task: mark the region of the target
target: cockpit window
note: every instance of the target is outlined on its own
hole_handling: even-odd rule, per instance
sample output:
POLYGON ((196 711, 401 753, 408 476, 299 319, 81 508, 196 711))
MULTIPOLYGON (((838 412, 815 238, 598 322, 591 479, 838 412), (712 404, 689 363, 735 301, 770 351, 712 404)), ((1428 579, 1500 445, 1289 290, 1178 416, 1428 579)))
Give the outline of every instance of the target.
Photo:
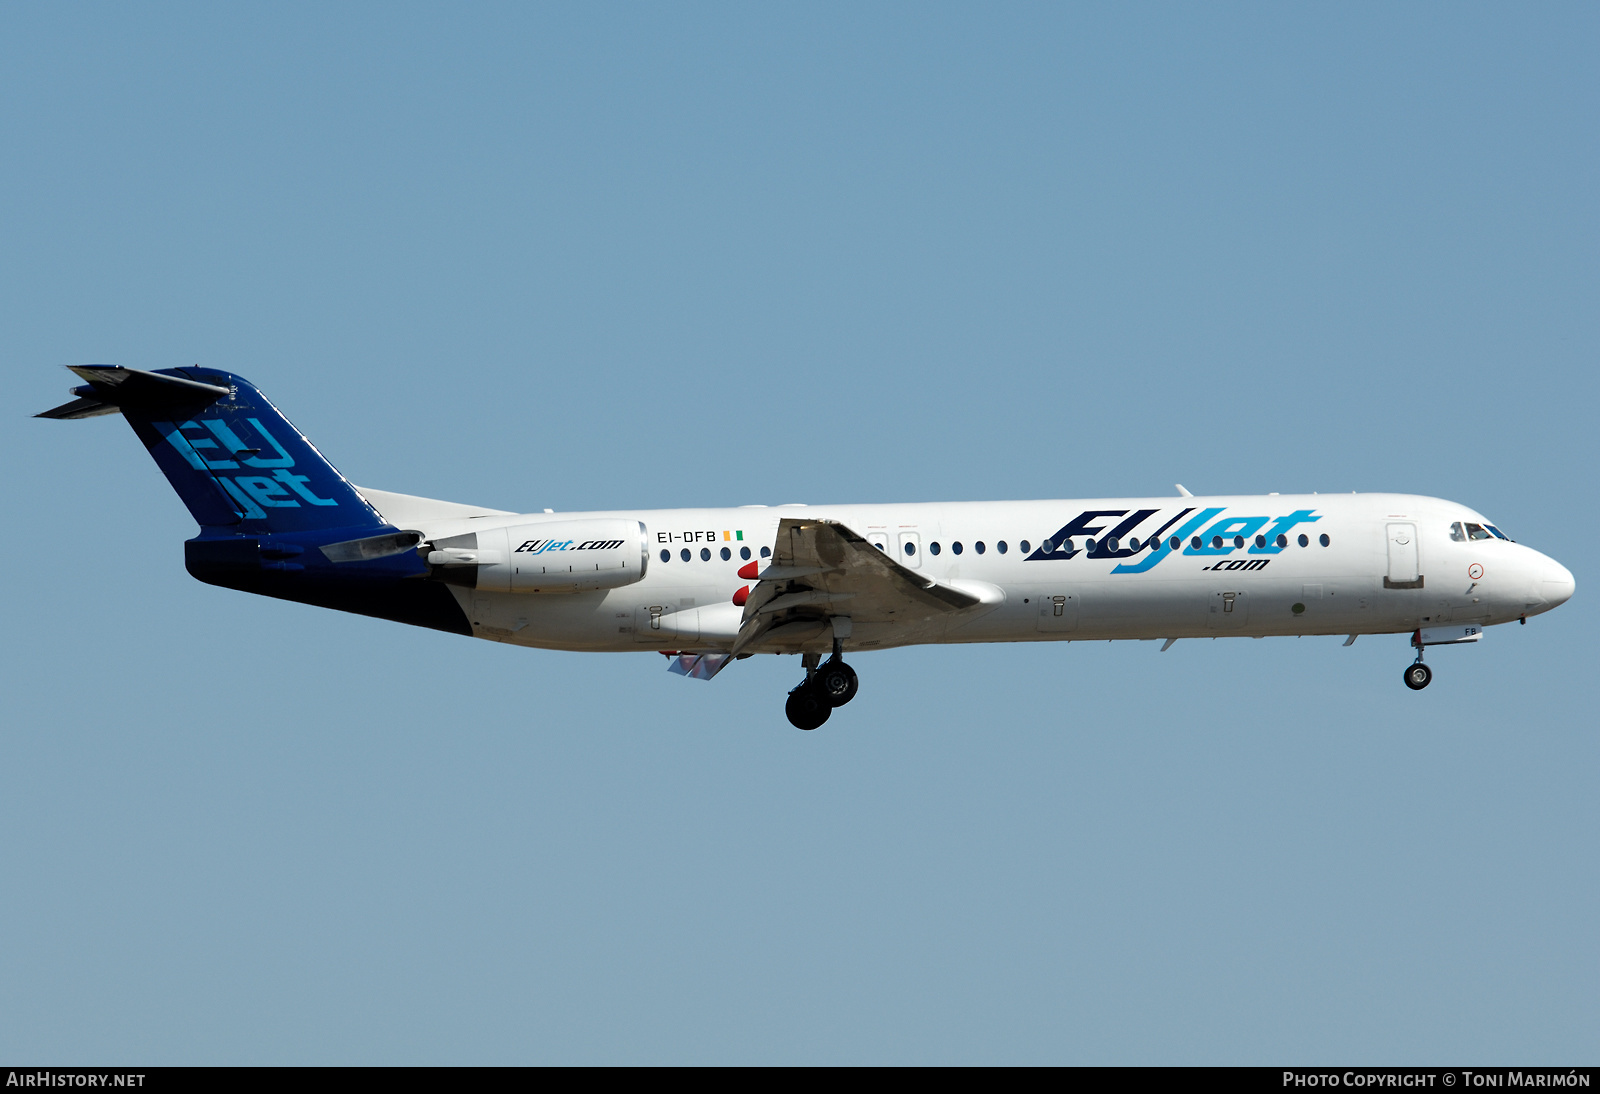
POLYGON ((1455 542, 1466 542, 1466 536, 1461 522, 1453 522, 1450 527, 1450 539, 1455 542))
POLYGON ((1491 532, 1497 537, 1508 542, 1514 542, 1512 540, 1496 527, 1491 525, 1486 525, 1489 531, 1491 532))
POLYGON ((1493 538, 1489 532, 1482 526, 1474 523, 1467 523, 1465 527, 1470 540, 1474 541, 1487 540, 1493 538))

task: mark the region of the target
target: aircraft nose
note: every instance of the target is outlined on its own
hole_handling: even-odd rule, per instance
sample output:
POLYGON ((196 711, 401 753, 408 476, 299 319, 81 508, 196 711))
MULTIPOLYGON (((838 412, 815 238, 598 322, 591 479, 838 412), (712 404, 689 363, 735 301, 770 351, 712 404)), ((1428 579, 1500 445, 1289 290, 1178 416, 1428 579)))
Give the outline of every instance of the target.
POLYGON ((1573 575, 1565 566, 1545 556, 1537 578, 1537 591, 1550 608, 1558 606, 1570 598, 1575 591, 1575 580, 1573 575))
POLYGON ((1524 599, 1523 618, 1549 611, 1562 604, 1572 596, 1575 590, 1575 580, 1571 572, 1553 559, 1538 552, 1530 550, 1526 569, 1522 571, 1528 582, 1524 599))

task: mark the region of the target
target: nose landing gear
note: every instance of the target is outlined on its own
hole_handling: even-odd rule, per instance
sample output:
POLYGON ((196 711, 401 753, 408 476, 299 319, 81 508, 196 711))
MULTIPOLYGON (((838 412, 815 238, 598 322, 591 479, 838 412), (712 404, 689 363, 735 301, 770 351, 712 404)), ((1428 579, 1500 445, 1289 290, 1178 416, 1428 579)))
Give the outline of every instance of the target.
POLYGON ((1406 668, 1403 675, 1404 684, 1411 690, 1419 691, 1427 687, 1432 678, 1432 673, 1430 668, 1424 664, 1423 659, 1424 649, 1421 632, 1417 631, 1413 636, 1412 643, 1417 652, 1415 662, 1406 668))
POLYGON ((819 665, 820 655, 815 653, 802 654, 802 663, 806 671, 806 679, 789 693, 785 710, 790 723, 802 730, 814 730, 826 722, 834 708, 848 703, 858 692, 859 682, 856 671, 842 659, 842 642, 835 637, 833 654, 828 661, 819 665))

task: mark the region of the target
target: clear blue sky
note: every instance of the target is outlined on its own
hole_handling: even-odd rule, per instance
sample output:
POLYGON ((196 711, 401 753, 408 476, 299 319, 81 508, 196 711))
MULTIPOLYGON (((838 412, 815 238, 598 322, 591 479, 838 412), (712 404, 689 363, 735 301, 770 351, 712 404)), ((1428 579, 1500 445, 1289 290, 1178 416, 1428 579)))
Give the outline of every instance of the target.
POLYGON ((0 683, 0 1058, 46 1062, 1594 1062, 1600 1043, 1600 815, 1595 620, 1600 9, 1590 5, 429 6, 8 4, 0 8, 0 350, 9 570, 0 683), (206 587, 182 570, 190 518, 120 421, 35 422, 85 362, 224 367, 253 379, 359 484, 516 509, 1166 494, 1176 480, 1199 492, 1402 490, 1459 499, 1574 570, 1579 592, 1562 610, 1436 656, 1428 692, 1403 688, 1404 638, 1326 639, 911 649, 859 657, 861 697, 821 732, 794 732, 780 713, 795 659, 746 660, 709 684, 671 676, 655 654, 591 656, 516 650, 206 587))

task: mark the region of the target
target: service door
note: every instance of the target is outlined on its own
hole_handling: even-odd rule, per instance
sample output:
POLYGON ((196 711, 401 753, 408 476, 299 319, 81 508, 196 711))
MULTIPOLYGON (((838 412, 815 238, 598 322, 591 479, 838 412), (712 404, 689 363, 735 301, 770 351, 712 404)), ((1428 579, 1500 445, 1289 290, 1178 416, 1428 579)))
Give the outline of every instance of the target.
POLYGON ((1386 588, 1423 588, 1423 579, 1419 569, 1419 562, 1416 525, 1410 523, 1389 523, 1387 527, 1388 572, 1384 583, 1386 588))
POLYGON ((670 626, 664 633, 662 625, 663 616, 673 610, 670 605, 659 603, 651 605, 640 605, 635 612, 634 634, 637 642, 654 644, 659 646, 672 636, 670 626))
POLYGON ((699 611, 693 607, 658 603, 648 605, 640 605, 635 612, 635 640, 641 643, 651 644, 661 648, 672 648, 675 643, 693 643, 699 640, 699 611))
POLYGON ((1078 612, 1078 600, 1075 594, 1065 589, 1045 589, 1032 592, 1029 597, 1035 610, 1037 632, 1056 633, 1070 632, 1076 628, 1078 612))
POLYGON ((1222 591, 1212 593, 1207 620, 1210 629, 1221 631, 1240 629, 1244 627, 1248 618, 1248 594, 1242 591, 1222 591))

